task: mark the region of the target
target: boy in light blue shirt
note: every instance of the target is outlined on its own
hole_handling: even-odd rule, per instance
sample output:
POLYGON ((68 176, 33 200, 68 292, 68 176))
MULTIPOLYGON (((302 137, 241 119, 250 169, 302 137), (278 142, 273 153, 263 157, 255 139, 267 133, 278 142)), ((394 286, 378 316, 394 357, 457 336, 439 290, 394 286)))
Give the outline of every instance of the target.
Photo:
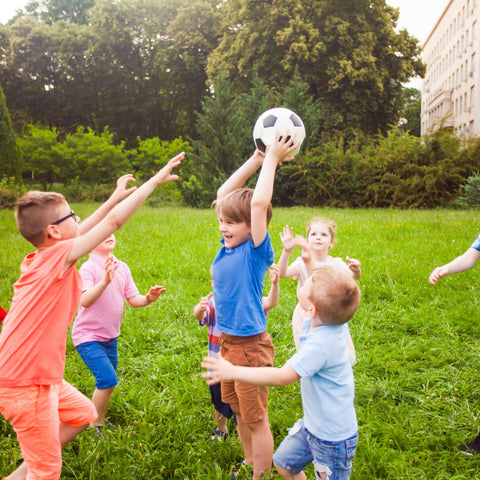
POLYGON ((293 426, 274 454, 273 459, 277 470, 283 479, 306 480, 306 476, 303 470, 312 462, 317 480, 346 480, 350 477, 353 459, 358 440, 358 428, 354 405, 354 382, 349 353, 347 323, 355 313, 360 300, 360 289, 350 273, 330 266, 316 267, 298 293, 300 305, 310 314, 304 324, 299 351, 288 360, 282 368, 269 367, 251 368, 232 365, 220 356, 215 359, 204 358, 203 367, 209 370, 201 375, 209 379, 207 383, 212 384, 226 380, 236 380, 258 385, 280 386, 290 384, 300 379, 304 417, 293 426))

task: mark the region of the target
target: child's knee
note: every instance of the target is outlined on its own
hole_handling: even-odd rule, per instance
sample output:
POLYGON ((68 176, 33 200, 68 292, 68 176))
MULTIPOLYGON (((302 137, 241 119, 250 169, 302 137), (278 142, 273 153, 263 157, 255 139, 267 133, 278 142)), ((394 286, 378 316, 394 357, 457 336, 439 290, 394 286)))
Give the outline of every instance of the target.
POLYGON ((316 480, 329 480, 329 476, 333 473, 332 472, 327 465, 320 462, 314 462, 314 464, 315 476, 316 480))

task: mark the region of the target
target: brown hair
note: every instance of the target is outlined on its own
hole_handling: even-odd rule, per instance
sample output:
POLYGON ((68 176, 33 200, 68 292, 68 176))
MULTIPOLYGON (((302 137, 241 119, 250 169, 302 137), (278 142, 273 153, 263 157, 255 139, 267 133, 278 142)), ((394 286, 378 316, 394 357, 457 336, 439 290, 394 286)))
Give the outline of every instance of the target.
MULTIPOLYGON (((245 222, 250 229, 251 225, 251 202, 254 190, 250 188, 240 188, 217 200, 213 204, 217 213, 217 215, 221 213, 224 216, 235 223, 245 222)), ((270 202, 267 212, 267 227, 272 219, 272 206, 270 202)))
POLYGON ((313 225, 318 224, 322 224, 326 225, 330 233, 332 241, 332 244, 335 240, 335 236, 337 228, 337 226, 335 222, 325 219, 318 217, 311 219, 307 224, 307 231, 307 238, 313 225))
POLYGON ((46 227, 56 220, 57 211, 57 207, 67 202, 62 194, 52 192, 30 191, 18 199, 16 203, 15 217, 18 229, 24 238, 35 246, 40 245, 44 240, 46 236, 46 227))
POLYGON ((314 269, 312 276, 312 288, 308 298, 317 309, 317 313, 323 323, 330 325, 339 325, 348 322, 357 310, 360 300, 361 295, 360 290, 350 271, 344 270, 331 266, 321 266, 314 269))

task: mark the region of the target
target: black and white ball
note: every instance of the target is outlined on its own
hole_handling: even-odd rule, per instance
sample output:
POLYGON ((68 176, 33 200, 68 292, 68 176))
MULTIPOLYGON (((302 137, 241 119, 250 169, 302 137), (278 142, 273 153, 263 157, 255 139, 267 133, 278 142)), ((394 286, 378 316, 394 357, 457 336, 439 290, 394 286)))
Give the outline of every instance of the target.
POLYGON ((278 131, 279 136, 283 137, 288 130, 290 137, 295 131, 295 142, 300 142, 298 148, 293 151, 291 155, 295 156, 299 151, 302 144, 305 138, 305 128, 302 119, 294 112, 289 109, 281 107, 276 107, 263 112, 258 118, 253 129, 253 137, 255 145, 260 151, 265 152, 268 147, 273 144, 275 137, 275 132, 278 131))

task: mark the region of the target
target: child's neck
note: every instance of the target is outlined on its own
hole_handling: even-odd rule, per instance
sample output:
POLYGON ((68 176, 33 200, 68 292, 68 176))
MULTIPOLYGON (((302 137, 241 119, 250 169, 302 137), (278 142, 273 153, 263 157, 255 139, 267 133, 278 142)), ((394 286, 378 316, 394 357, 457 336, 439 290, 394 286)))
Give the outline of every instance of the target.
POLYGON ((312 252, 312 255, 314 262, 321 263, 327 262, 329 251, 315 252, 316 251, 312 252))

